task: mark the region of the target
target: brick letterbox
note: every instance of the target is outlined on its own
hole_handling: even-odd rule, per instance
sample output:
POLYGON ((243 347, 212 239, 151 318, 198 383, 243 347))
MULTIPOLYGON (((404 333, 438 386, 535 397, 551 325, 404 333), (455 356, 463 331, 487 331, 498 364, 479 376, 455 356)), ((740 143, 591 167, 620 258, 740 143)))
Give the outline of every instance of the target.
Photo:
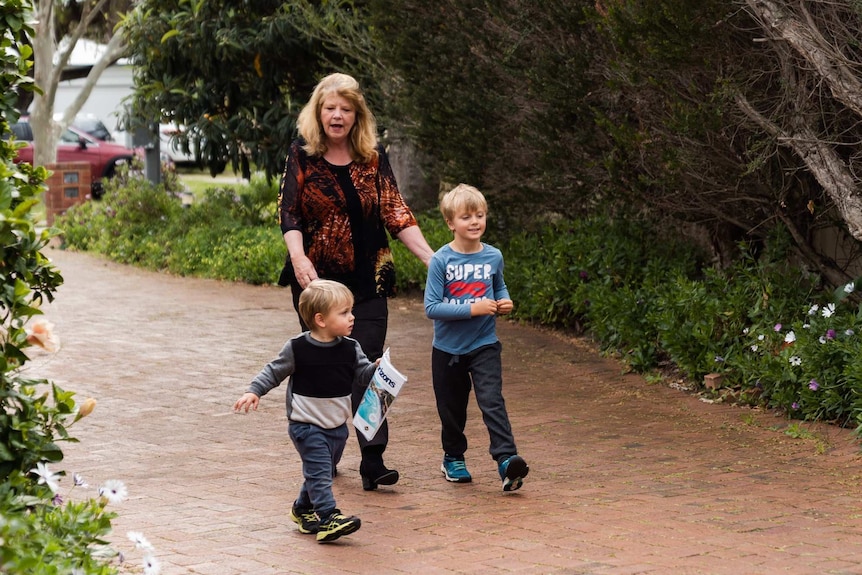
POLYGON ((45 197, 47 225, 53 225, 55 217, 63 214, 69 207, 90 199, 91 189, 91 183, 90 164, 85 162, 62 163, 50 164, 46 167, 53 172, 46 182, 48 189, 45 197))

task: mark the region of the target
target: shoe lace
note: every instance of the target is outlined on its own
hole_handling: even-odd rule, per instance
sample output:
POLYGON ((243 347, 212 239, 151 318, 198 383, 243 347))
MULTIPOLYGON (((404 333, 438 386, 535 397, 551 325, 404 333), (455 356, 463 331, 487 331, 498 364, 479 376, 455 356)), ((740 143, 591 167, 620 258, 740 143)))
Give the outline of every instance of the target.
POLYGON ((322 524, 329 525, 336 523, 347 520, 347 517, 341 513, 337 508, 335 511, 326 518, 322 520, 322 524))
POLYGON ((448 468, 449 466, 449 471, 457 473, 461 472, 465 472, 467 471, 465 462, 461 460, 454 460, 447 463, 448 468))

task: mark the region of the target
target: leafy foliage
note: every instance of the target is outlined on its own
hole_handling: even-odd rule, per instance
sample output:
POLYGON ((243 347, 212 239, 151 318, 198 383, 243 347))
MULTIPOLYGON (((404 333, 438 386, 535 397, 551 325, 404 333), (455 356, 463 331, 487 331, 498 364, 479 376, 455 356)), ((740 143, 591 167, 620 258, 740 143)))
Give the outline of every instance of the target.
POLYGON ((284 243, 275 220, 274 210, 277 188, 262 176, 255 176, 249 185, 241 188, 217 187, 207 190, 203 199, 185 208, 176 192, 153 184, 137 175, 126 172, 106 183, 104 196, 101 201, 75 205, 56 221, 63 230, 66 247, 101 253, 116 261, 183 275, 194 275, 219 279, 240 280, 258 284, 273 283, 285 259, 284 243))
POLYGON ((253 165, 271 176, 280 173, 289 143, 295 136, 295 120, 300 106, 309 96, 320 72, 327 49, 303 35, 303 21, 290 9, 293 3, 271 0, 240 4, 227 0, 204 2, 189 0, 144 0, 126 17, 124 29, 130 49, 134 53, 136 93, 131 102, 131 119, 139 118, 148 121, 174 122, 186 126, 186 141, 180 140, 180 145, 188 145, 214 169, 228 158, 235 169, 249 175, 253 165))
POLYGON ((391 84, 386 77, 396 76, 398 89, 382 102, 384 115, 410 134, 421 150, 434 159, 430 170, 443 182, 467 182, 482 188, 495 207, 499 223, 519 225, 549 213, 579 214, 592 205, 588 193, 597 163, 587 155, 599 143, 587 95, 592 86, 586 68, 592 40, 583 11, 594 3, 553 1, 538 3, 515 0, 493 3, 478 0, 437 2, 374 0, 368 3, 367 17, 386 67, 376 82, 391 84))
MULTIPOLYGON (((66 429, 82 415, 73 399, 74 393, 66 391, 46 380, 24 377, 21 370, 29 360, 30 349, 35 345, 46 347, 53 345, 53 336, 44 321, 38 331, 35 326, 43 313, 39 306, 51 300, 64 279, 42 252, 57 233, 57 229, 40 229, 37 225, 36 211, 48 172, 43 168, 15 164, 16 144, 4 138, 0 145, 0 317, 0 487, 0 572, 24 574, 81 573, 105 575, 114 572, 95 552, 110 529, 114 515, 105 511, 105 501, 91 499, 60 506, 51 486, 33 476, 34 468, 63 460, 60 441, 75 441, 66 429)), ((32 9, 30 3, 13 1, 1 3, 0 19, 4 20, 1 53, 6 64, 0 79, 4 96, 0 101, 1 131, 8 134, 8 121, 17 117, 14 94, 17 87, 33 88, 25 73, 30 67, 31 50, 25 44, 25 37, 33 32, 25 22, 25 17, 32 9)))
POLYGON ((26 23, 27 15, 32 9, 32 3, 25 0, 4 0, 0 5, 0 27, 4 32, 0 38, 0 71, 0 84, 5 88, 0 103, 4 119, 8 122, 16 122, 19 116, 18 107, 18 92, 31 93, 38 90, 31 76, 33 50, 27 38, 27 34, 32 34, 32 28, 26 23))
POLYGON ((0 565, 6 573, 63 575, 75 572, 91 575, 109 575, 117 572, 100 553, 106 543, 104 539, 111 531, 111 522, 117 514, 105 511, 106 500, 89 498, 81 501, 70 501, 61 507, 54 504, 53 496, 47 487, 42 487, 40 495, 24 496, 20 494, 31 491, 27 484, 33 481, 20 475, 15 475, 0 484, 0 537, 4 544, 0 548, 0 565))

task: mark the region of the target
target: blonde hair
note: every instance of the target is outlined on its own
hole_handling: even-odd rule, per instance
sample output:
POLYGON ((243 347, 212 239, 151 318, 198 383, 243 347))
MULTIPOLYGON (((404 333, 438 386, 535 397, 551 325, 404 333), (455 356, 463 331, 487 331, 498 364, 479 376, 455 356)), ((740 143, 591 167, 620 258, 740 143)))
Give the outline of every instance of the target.
POLYGON ((445 219, 449 221, 453 219, 457 213, 466 212, 474 212, 478 211, 487 212, 488 208, 487 202, 483 194, 475 187, 462 183, 443 195, 440 200, 440 210, 445 219))
POLYGON ((320 118, 321 111, 326 98, 334 94, 346 99, 355 110, 355 123, 349 134, 349 140, 352 156, 365 164, 377 157, 377 125, 376 120, 366 103, 358 82, 348 74, 334 73, 325 77, 316 85, 308 102, 300 112, 297 123, 299 133, 305 141, 303 148, 309 155, 321 156, 327 151, 326 138, 320 118))
POLYGON ((320 279, 315 279, 301 292, 298 305, 300 317, 310 329, 315 325, 314 320, 315 315, 319 313, 325 315, 338 306, 346 304, 352 306, 354 301, 353 293, 343 284, 332 280, 320 279))

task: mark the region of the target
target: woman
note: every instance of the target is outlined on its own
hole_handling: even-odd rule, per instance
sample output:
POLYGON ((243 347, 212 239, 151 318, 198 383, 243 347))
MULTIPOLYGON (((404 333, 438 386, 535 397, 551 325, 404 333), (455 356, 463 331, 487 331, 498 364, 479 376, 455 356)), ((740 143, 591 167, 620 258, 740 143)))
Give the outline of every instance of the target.
MULTIPOLYGON (((317 277, 339 281, 348 286, 355 296, 353 335, 372 362, 383 355, 388 321, 387 298, 394 295, 394 264, 388 244, 387 232, 398 239, 427 266, 433 253, 400 193, 383 147, 378 144, 376 120, 367 105, 357 81, 349 75, 337 73, 323 78, 314 89, 310 100, 300 113, 297 124, 300 138, 291 143, 279 192, 279 219, 289 256, 278 284, 291 286, 295 309, 302 290, 317 277)), ((387 469, 382 458, 388 442, 388 425, 385 421, 371 442, 357 433, 361 450, 360 472, 364 489, 368 491, 398 482, 398 471, 387 469)), ((352 396, 354 412, 365 392, 365 386, 356 386, 352 396)))

